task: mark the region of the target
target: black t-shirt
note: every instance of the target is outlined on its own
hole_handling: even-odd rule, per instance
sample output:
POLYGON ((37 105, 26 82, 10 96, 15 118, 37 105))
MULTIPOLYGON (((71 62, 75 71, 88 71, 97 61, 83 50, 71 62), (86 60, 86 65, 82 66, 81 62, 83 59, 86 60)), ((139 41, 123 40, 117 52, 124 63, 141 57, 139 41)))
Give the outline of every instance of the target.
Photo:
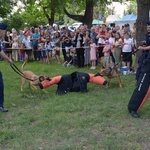
POLYGON ((147 33, 146 36, 146 45, 149 46, 150 46, 150 33, 147 33))
MULTIPOLYGON (((66 56, 66 60, 68 63, 72 60, 72 56, 70 55, 68 56, 66 56)), ((72 61, 70 64, 72 64, 74 62, 72 61)))
MULTIPOLYGON (((10 48, 10 44, 9 43, 5 43, 5 48, 10 48)), ((6 35, 4 40, 7 42, 9 42, 9 40, 8 35, 7 37, 6 35)), ((12 40, 12 37, 10 35, 10 40, 12 40)))

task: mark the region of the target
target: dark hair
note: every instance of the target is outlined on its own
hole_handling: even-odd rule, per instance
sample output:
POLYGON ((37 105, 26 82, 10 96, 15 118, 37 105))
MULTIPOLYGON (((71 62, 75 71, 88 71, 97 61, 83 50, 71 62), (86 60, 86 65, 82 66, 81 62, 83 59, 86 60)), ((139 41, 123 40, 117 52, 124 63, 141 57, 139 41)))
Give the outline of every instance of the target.
POLYGON ((117 32, 115 33, 119 35, 119 38, 117 40, 115 37, 115 41, 116 41, 121 38, 121 36, 119 32, 117 32))

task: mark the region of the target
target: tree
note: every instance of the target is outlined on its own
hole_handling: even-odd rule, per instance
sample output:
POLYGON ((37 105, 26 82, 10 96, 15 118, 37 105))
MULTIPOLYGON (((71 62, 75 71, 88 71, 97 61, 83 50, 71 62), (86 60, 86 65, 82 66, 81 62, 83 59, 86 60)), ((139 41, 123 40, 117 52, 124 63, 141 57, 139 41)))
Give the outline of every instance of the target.
MULTIPOLYGON (((90 27, 92 26, 93 14, 93 9, 95 5, 96 7, 97 1, 95 0, 74 0, 74 1, 72 0, 72 2, 70 1, 68 1, 70 4, 73 2, 75 2, 79 4, 81 6, 82 4, 82 9, 84 5, 84 9, 85 11, 83 15, 71 14, 69 13, 65 7, 64 6, 64 11, 67 16, 73 19, 83 23, 89 26, 90 27)), ((109 3, 107 0, 100 0, 101 4, 104 6, 109 3)))
MULTIPOLYGON (((32 7, 35 9, 39 9, 34 13, 38 14, 37 13, 41 12, 42 16, 46 18, 48 23, 51 25, 53 25, 56 16, 61 16, 56 14, 58 14, 62 13, 61 9, 62 5, 62 1, 60 0, 22 0, 23 4, 24 2, 25 8, 26 10, 30 10, 28 9, 32 10, 31 6, 32 7)), ((32 15, 34 15, 33 13, 32 15)))
POLYGON ((11 13, 12 10, 14 5, 16 4, 17 0, 0 0, 0 8, 1 6, 0 11, 0 17, 4 18, 8 16, 7 15, 11 13))
POLYGON ((139 42, 145 40, 146 26, 146 22, 149 21, 149 17, 150 5, 150 0, 143 0, 145 1, 141 0, 137 0, 137 18, 136 25, 137 41, 138 45, 142 42, 139 42))
POLYGON ((4 19, 4 22, 8 25, 7 30, 10 30, 10 32, 12 28, 15 28, 17 30, 21 29, 23 25, 23 20, 22 16, 18 13, 17 12, 15 13, 14 14, 9 16, 9 17, 6 18, 8 19, 4 19))
POLYGON ((135 14, 136 16, 137 12, 137 4, 136 0, 132 0, 132 2, 131 0, 128 6, 127 5, 127 9, 126 13, 129 14, 135 14))

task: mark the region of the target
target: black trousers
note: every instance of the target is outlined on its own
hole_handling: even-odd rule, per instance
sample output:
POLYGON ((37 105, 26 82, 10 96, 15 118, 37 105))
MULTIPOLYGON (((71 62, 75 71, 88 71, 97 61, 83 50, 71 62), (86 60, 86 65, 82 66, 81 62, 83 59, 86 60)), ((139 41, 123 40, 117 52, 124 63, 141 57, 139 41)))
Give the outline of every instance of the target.
POLYGON ((4 99, 4 86, 3 82, 2 73, 0 71, 0 107, 3 107, 4 99))
POLYGON ((77 60, 77 66, 80 67, 84 67, 84 48, 76 48, 77 60))
POLYGON ((144 99, 144 98, 148 91, 150 84, 150 59, 148 59, 144 61, 142 67, 141 66, 141 71, 140 76, 138 80, 137 85, 130 99, 128 106, 128 110, 131 111, 137 111, 144 99))

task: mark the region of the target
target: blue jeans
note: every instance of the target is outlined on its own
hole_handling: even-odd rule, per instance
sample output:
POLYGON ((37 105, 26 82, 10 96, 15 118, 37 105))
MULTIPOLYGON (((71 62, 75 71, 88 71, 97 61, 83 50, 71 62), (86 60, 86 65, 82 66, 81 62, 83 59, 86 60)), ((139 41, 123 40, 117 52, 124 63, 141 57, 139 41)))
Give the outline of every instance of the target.
POLYGON ((2 73, 0 71, 0 107, 3 107, 4 99, 4 87, 3 82, 2 73))

